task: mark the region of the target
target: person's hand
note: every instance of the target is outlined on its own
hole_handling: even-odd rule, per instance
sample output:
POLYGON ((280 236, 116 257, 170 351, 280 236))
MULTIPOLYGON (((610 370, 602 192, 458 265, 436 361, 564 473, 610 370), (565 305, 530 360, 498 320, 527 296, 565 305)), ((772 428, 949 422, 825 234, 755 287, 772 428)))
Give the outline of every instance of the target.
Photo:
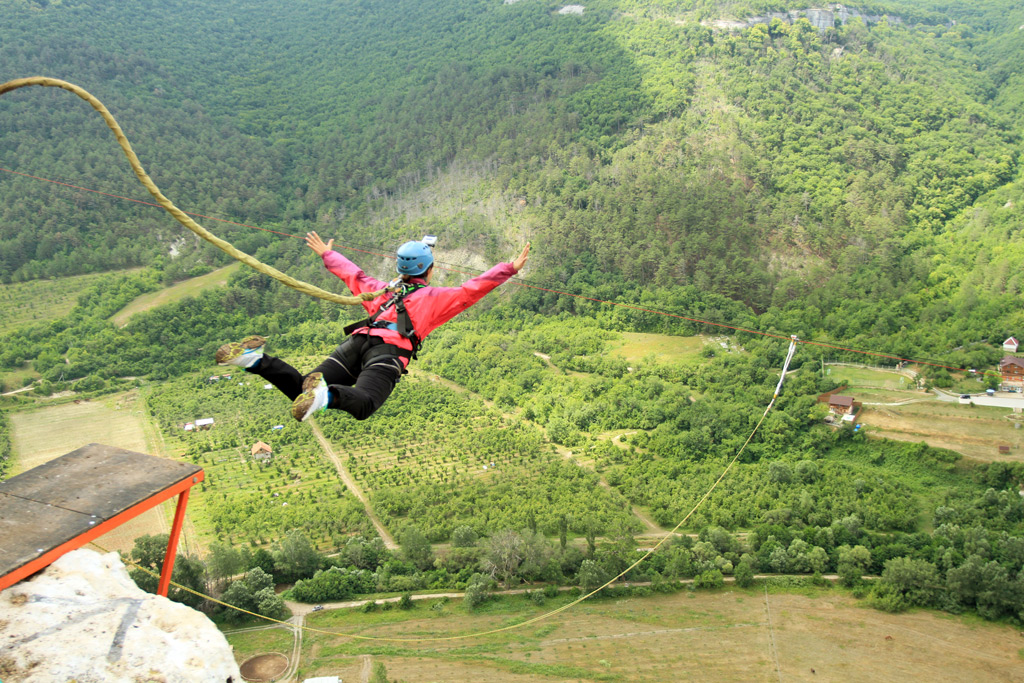
POLYGON ((305 238, 307 244, 317 255, 322 257, 324 253, 332 250, 334 239, 331 239, 325 244, 315 231, 313 232, 308 232, 305 238))
POLYGON ((528 259, 529 252, 532 245, 528 242, 524 249, 518 257, 512 261, 512 266, 517 273, 523 268, 528 259))

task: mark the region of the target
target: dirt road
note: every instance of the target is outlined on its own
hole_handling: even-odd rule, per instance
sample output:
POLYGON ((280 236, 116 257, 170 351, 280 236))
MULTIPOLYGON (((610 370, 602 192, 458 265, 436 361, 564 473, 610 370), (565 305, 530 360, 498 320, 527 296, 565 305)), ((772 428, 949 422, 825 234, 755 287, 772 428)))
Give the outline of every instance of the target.
POLYGON ((315 422, 311 422, 312 429, 324 452, 334 465, 339 476, 345 485, 363 504, 367 514, 388 550, 394 550, 399 547, 394 538, 381 522, 374 512, 365 494, 343 464, 331 445, 315 422))

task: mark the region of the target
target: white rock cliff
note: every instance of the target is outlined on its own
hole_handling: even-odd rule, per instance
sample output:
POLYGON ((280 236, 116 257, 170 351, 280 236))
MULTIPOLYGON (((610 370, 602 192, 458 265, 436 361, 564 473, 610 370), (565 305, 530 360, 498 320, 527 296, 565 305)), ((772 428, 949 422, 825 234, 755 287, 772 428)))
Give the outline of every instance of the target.
POLYGON ((0 679, 5 683, 71 681, 83 682, 156 681, 163 683, 192 683, 200 681, 241 683, 242 679, 227 640, 206 616, 186 606, 143 591, 134 584, 116 553, 101 554, 85 549, 71 551, 35 577, 0 592, 0 679))

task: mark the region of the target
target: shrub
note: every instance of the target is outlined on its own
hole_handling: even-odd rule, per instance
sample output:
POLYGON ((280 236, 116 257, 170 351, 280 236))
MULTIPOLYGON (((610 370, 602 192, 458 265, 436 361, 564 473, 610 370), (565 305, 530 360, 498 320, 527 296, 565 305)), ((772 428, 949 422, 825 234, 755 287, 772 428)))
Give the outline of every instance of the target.
POLYGON ((697 588, 708 588, 713 589, 722 587, 724 584, 724 578, 721 572, 717 569, 712 569, 699 574, 694 580, 694 586, 697 588))

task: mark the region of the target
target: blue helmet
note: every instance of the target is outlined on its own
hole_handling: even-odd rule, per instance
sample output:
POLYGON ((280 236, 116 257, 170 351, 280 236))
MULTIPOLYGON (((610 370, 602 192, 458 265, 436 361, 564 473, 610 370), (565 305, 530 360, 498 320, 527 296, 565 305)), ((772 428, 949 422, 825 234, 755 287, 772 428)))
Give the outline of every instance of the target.
POLYGON ((417 241, 409 241, 400 246, 397 251, 397 272, 402 275, 417 276, 424 274, 433 264, 433 257, 431 248, 423 242, 417 241))

